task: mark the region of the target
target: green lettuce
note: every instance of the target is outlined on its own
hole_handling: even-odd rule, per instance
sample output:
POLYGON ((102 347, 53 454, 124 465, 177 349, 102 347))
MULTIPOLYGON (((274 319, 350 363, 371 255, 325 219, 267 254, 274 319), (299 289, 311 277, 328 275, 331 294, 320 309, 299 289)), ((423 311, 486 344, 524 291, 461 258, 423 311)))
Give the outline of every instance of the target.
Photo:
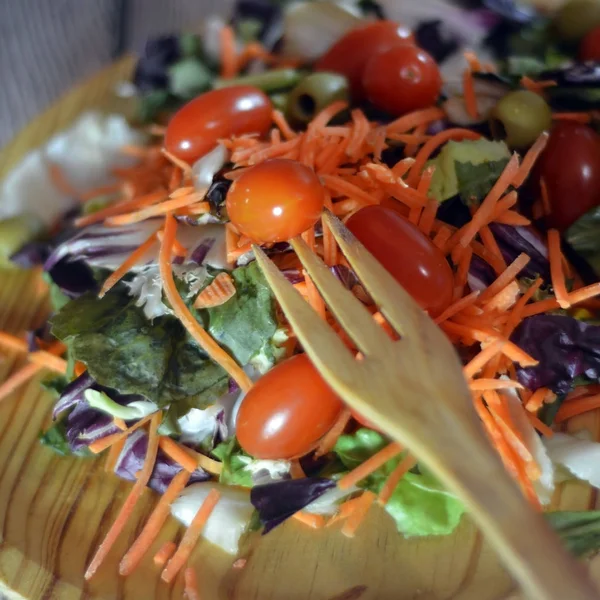
POLYGON ((546 517, 555 531, 558 533, 569 550, 576 556, 583 556, 592 552, 600 549, 600 511, 559 511, 547 513, 546 517))
MULTIPOLYGON (((389 515, 394 519, 398 531, 408 537, 434 535, 447 535, 453 532, 460 522, 464 509, 462 503, 443 488, 435 478, 421 467, 409 472, 400 480, 385 508, 389 515)), ((351 470, 387 445, 389 441, 379 433, 369 429, 363 428, 352 434, 341 436, 333 450, 346 468, 351 470)), ((360 487, 379 493, 387 478, 403 457, 399 456, 389 461, 360 483, 360 487)))
POLYGON ((213 449, 212 455, 223 463, 223 467, 220 476, 219 481, 224 484, 229 485, 235 485, 249 488, 253 486, 252 473, 245 468, 252 462, 252 458, 241 449, 235 437, 229 440, 222 442, 213 449))

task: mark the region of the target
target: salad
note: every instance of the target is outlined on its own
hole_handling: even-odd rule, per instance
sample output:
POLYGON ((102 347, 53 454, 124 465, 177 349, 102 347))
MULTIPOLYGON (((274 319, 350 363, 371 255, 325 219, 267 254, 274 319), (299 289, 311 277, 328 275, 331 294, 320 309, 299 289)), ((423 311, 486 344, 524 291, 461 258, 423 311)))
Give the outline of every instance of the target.
MULTIPOLYGON (((9 402, 11 393, 42 369, 53 373, 43 384, 56 395, 52 425, 39 440, 60 455, 104 456, 107 470, 135 484, 85 573, 91 579, 119 537, 146 485, 159 494, 155 509, 120 564, 120 575, 130 575, 149 551, 170 513, 188 527, 179 545, 169 542, 153 557, 167 583, 183 571, 190 598, 198 587, 188 559, 200 535, 236 556, 243 536, 258 530, 266 533, 291 517, 314 529, 338 523, 341 534, 353 538, 373 503, 379 502, 404 537, 450 535, 465 511, 416 458, 342 403, 304 354, 255 261, 253 244, 260 245, 304 298, 356 350, 337 325, 287 241, 300 234, 392 338, 397 337, 350 268, 321 218, 324 209, 335 213, 446 333, 461 357, 477 414, 506 467, 534 507, 548 507, 557 483, 572 477, 600 487, 599 446, 586 432, 564 433, 564 422, 600 407, 600 8, 597 0, 574 0, 547 14, 515 3, 490 0, 465 7, 429 0, 422 2, 300 2, 282 6, 253 1, 239 1, 230 23, 210 18, 200 31, 150 40, 132 77, 139 110, 133 126, 119 116, 85 115, 74 127, 26 158, 5 183, 0 208, 3 264, 26 268, 42 267, 53 309, 46 324, 22 338, 0 331, 0 345, 28 353, 29 362, 0 386, 0 402, 9 402)), ((600 549, 600 513, 548 512, 548 519, 577 555, 600 549)))

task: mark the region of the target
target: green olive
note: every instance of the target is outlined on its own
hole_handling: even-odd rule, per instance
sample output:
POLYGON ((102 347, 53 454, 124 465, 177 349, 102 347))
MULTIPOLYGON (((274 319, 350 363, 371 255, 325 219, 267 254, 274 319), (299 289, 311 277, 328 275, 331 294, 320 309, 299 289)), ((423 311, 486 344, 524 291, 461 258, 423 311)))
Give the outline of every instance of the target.
POLYGON ((532 144, 543 131, 551 128, 552 114, 550 108, 543 98, 537 94, 524 90, 510 92, 500 99, 493 110, 491 128, 496 137, 503 137, 510 148, 523 148, 532 144))
POLYGON ((316 114, 335 101, 349 99, 349 88, 347 79, 339 74, 324 72, 317 72, 309 75, 302 79, 289 95, 286 108, 286 117, 295 124, 305 124, 311 121, 316 114))
POLYGON ((556 14, 554 18, 554 25, 558 34, 564 41, 575 42, 583 38, 587 33, 600 24, 600 0, 571 0, 564 5, 556 14))

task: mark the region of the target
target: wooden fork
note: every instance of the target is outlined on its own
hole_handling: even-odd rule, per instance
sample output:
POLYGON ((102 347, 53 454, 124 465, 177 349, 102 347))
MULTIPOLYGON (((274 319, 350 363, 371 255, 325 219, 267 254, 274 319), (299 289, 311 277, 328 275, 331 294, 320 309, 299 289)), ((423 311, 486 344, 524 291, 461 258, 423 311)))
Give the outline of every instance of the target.
POLYGON ((363 355, 363 360, 357 361, 335 332, 317 314, 285 278, 259 247, 253 247, 257 260, 304 349, 327 382, 351 407, 413 453, 462 501, 525 592, 534 600, 589 600, 600 598, 581 565, 569 554, 543 517, 532 508, 505 469, 486 436, 475 413, 459 359, 450 341, 407 293, 336 217, 327 212, 324 217, 345 256, 387 320, 402 337, 395 342, 376 324, 363 304, 335 278, 328 268, 299 237, 292 241, 292 246, 335 317, 363 355))

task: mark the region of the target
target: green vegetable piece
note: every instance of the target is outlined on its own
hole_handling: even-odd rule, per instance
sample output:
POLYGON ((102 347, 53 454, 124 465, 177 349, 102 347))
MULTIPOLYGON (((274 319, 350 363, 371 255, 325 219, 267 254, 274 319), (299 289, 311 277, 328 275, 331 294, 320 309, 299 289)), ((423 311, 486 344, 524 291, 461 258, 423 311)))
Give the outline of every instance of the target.
POLYGON ((546 516, 551 525, 561 538, 570 552, 579 557, 600 549, 600 511, 559 511, 547 513, 546 516))
POLYGON ((95 456, 85 447, 76 452, 72 452, 66 436, 66 427, 63 421, 59 421, 50 427, 47 431, 40 433, 39 439, 41 444, 48 447, 52 451, 61 456, 67 456, 90 457, 95 456))
POLYGON ((218 89, 226 87, 241 85, 246 85, 255 87, 267 93, 289 89, 296 85, 303 76, 298 70, 290 68, 284 68, 282 69, 271 70, 263 73, 244 75, 229 79, 217 79, 214 83, 214 88, 218 89))
POLYGON ((172 106, 173 104, 173 99, 167 89, 157 89, 142 95, 139 100, 137 107, 137 115, 139 120, 143 122, 147 122, 151 121, 162 111, 172 106))
POLYGON ((52 394, 56 398, 60 397, 69 382, 65 376, 61 375, 54 375, 49 378, 42 381, 41 385, 44 389, 52 394))
POLYGON ((475 205, 480 203, 489 192, 506 166, 509 159, 507 158, 498 161, 486 162, 476 165, 468 163, 455 162, 455 168, 459 193, 462 202, 468 205, 475 205))
POLYGON ((497 104, 492 113, 492 131, 499 137, 503 137, 510 148, 524 148, 530 146, 542 132, 550 128, 552 121, 551 109, 541 96, 526 90, 519 90, 507 93, 497 104))
POLYGON ((182 60, 176 63, 169 68, 169 86, 170 92, 174 95, 184 99, 192 98, 200 93, 209 89, 213 76, 211 72, 201 61, 196 58, 190 57, 182 60))
POLYGON ((597 0, 571 0, 559 9, 554 18, 554 25, 557 32, 564 41, 571 42, 576 42, 583 38, 586 34, 600 24, 600 2, 597 0))
POLYGON ((596 274, 600 276, 600 207, 595 207, 577 220, 565 233, 565 239, 576 252, 592 267, 596 274))
POLYGON ((192 33, 184 33, 179 35, 178 41, 181 54, 185 57, 192 57, 200 55, 202 51, 201 48, 201 41, 200 37, 196 34, 192 33))
POLYGON ((322 110, 335 101, 347 101, 349 97, 349 87, 347 79, 343 76, 335 73, 319 72, 305 76, 289 95, 286 108, 286 116, 293 124, 307 124, 322 110))
POLYGON ((461 183, 458 179, 456 165, 460 164, 469 167, 476 167, 480 165, 489 165, 489 168, 474 173, 473 179, 478 182, 477 188, 479 196, 484 189, 482 178, 491 182, 490 188, 502 171, 511 155, 504 142, 492 141, 485 139, 476 140, 451 141, 444 145, 441 151, 435 159, 428 161, 428 165, 434 165, 435 169, 429 191, 429 196, 441 202, 461 193, 461 197, 466 201, 470 198, 471 191, 461 192, 461 184, 471 186, 471 177, 466 169, 461 169, 461 183))
POLYGON ((136 401, 126 406, 120 405, 103 392, 91 389, 84 391, 84 396, 90 406, 106 413, 114 418, 126 420, 140 419, 156 411, 157 407, 153 403, 145 401, 136 401))
POLYGON ((222 442, 212 451, 212 455, 223 463, 223 468, 220 475, 219 481, 224 484, 229 485, 236 485, 250 488, 253 486, 252 473, 244 468, 251 463, 253 459, 241 449, 235 437, 229 440, 222 442))
POLYGON ((8 218, 0 221, 0 267, 13 267, 15 266, 9 259, 11 255, 21 248, 21 246, 32 239, 42 231, 43 225, 40 219, 33 215, 26 214, 8 218))

